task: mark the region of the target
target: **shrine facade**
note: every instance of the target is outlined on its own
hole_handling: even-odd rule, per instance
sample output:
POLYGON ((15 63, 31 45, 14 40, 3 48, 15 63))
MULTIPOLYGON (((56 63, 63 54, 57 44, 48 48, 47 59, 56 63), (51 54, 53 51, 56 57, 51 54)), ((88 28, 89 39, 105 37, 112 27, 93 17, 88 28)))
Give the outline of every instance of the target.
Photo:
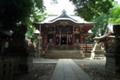
POLYGON ((86 43, 86 37, 90 35, 89 34, 88 31, 93 27, 93 23, 92 22, 88 22, 83 19, 80 17, 73 15, 69 15, 65 12, 67 11, 63 11, 63 13, 62 14, 58 16, 52 15, 47 18, 42 22, 40 23, 39 27, 40 33, 41 31, 42 40, 42 44, 43 48, 50 47, 55 47, 64 46, 62 45, 67 46, 74 46, 80 44, 86 43))

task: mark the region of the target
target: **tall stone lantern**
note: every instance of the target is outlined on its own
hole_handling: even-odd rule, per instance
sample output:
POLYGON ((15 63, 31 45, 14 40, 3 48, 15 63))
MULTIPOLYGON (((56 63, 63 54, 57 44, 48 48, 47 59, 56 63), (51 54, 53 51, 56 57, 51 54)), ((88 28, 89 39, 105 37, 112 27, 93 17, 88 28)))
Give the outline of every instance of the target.
POLYGON ((114 76, 112 75, 116 76, 116 75, 120 76, 120 25, 112 25, 111 27, 113 31, 111 31, 113 32, 109 31, 104 35, 100 37, 95 38, 101 42, 105 42, 104 43, 106 54, 105 53, 106 58, 106 62, 105 69, 107 74, 111 76, 114 76))
POLYGON ((112 36, 107 36, 106 39, 105 43, 106 45, 106 70, 109 76, 110 75, 116 75, 114 76, 119 75, 120 75, 120 25, 113 25, 113 32, 112 36))
POLYGON ((116 73, 120 74, 120 25, 114 25, 113 27, 115 38, 115 56, 116 62, 115 60, 116 68, 116 73))
POLYGON ((42 40, 41 34, 39 30, 35 30, 34 34, 38 37, 37 38, 36 40, 37 40, 35 44, 36 44, 36 56, 39 57, 40 57, 41 52, 42 48, 41 46, 43 45, 41 45, 42 43, 41 44, 42 40))

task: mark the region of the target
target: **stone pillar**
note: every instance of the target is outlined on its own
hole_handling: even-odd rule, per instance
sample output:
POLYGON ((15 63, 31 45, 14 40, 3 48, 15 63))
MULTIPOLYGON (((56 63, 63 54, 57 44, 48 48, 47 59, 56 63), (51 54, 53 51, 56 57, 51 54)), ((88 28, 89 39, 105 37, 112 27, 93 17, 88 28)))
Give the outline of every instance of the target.
POLYGON ((112 76, 113 75, 120 75, 120 25, 114 25, 113 27, 114 33, 114 37, 110 38, 109 41, 107 41, 106 56, 106 70, 107 74, 112 76))
POLYGON ((27 45, 25 39, 25 34, 27 29, 25 25, 22 24, 18 26, 15 30, 12 36, 12 40, 10 44, 9 53, 8 51, 9 55, 8 56, 14 57, 16 62, 15 66, 16 70, 16 73, 21 74, 29 72, 28 71, 28 58, 27 45))
POLYGON ((116 66, 116 73, 119 74, 120 74, 120 25, 114 25, 113 30, 114 30, 115 40, 115 52, 116 66))

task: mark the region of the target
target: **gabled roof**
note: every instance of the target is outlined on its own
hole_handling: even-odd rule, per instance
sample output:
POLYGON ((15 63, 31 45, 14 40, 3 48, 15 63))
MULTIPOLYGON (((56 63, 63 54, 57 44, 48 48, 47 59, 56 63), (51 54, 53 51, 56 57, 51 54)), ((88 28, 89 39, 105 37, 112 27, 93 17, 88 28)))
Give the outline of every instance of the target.
POLYGON ((71 20, 74 22, 75 22, 77 21, 68 15, 67 14, 65 10, 64 10, 61 15, 50 21, 53 22, 59 20, 63 20, 61 19, 65 20, 63 19, 68 20, 66 19, 71 20))
POLYGON ((58 15, 48 15, 48 17, 42 22, 40 23, 53 23, 60 20, 69 20, 75 23, 94 23, 92 22, 88 22, 84 20, 84 19, 78 16, 74 15, 68 15, 66 11, 64 9, 62 13, 63 14, 56 16, 58 15))

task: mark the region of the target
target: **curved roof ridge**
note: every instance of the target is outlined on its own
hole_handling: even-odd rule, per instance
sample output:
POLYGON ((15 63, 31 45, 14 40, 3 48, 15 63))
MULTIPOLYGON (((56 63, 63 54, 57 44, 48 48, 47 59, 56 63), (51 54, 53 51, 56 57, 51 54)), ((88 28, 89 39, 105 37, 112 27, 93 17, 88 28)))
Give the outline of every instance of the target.
POLYGON ((53 22, 59 19, 64 19, 62 18, 66 19, 64 18, 69 19, 70 19, 75 22, 76 22, 78 21, 72 18, 67 14, 65 10, 63 10, 61 15, 60 15, 54 19, 50 21, 53 22))
POLYGON ((94 22, 89 22, 85 20, 83 20, 85 19, 81 17, 76 15, 68 15, 64 9, 61 14, 57 16, 58 15, 48 15, 44 21, 40 22, 41 23, 53 23, 59 20, 69 20, 75 23, 92 23, 94 22))

